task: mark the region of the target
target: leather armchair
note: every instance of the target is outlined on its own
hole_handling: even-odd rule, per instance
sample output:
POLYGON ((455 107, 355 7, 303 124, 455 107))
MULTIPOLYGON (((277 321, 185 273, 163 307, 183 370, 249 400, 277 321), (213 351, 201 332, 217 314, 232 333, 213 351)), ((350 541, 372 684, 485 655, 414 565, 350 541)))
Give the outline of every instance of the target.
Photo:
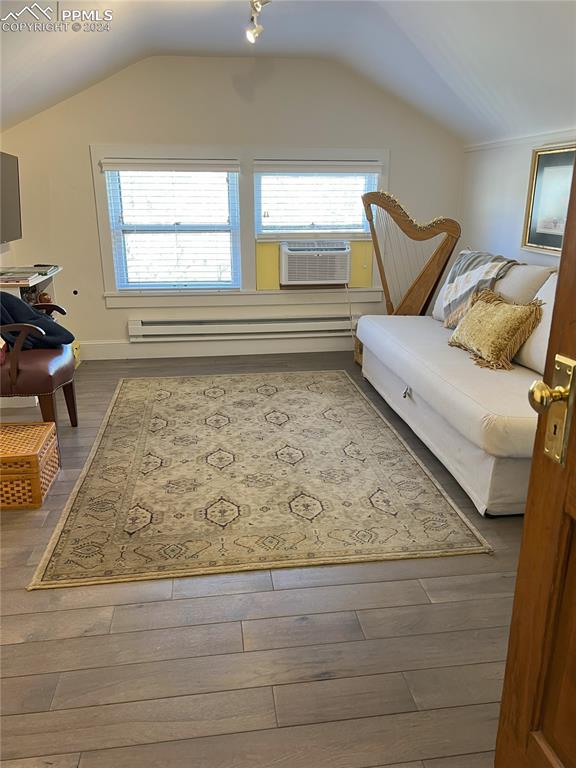
MULTIPOLYGON (((23 344, 29 335, 39 337, 46 334, 42 329, 32 324, 20 323, 0 325, 0 333, 18 334, 15 344, 8 353, 4 362, 0 366, 0 397, 15 397, 38 396, 43 421, 57 421, 55 391, 62 387, 71 424, 74 428, 78 425, 74 381, 75 363, 71 344, 63 345, 55 349, 40 349, 22 350, 23 344)), ((65 316, 66 310, 54 304, 34 304, 33 308, 51 315, 55 311, 65 316)))

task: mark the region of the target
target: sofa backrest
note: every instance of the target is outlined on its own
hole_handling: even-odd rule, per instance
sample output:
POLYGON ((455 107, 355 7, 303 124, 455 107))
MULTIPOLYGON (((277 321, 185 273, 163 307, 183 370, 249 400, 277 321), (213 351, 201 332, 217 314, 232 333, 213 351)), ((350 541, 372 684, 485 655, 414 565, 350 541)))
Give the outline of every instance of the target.
MULTIPOLYGON (((502 295, 506 300, 524 304, 530 302, 555 270, 556 268, 538 265, 518 264, 510 269, 505 276, 496 282, 494 290, 502 295)), ((444 284, 438 294, 432 313, 433 318, 441 322, 444 322, 444 284)))
MULTIPOLYGON (((536 298, 543 302, 543 313, 541 321, 533 333, 519 351, 513 361, 543 375, 550 330, 557 280, 557 268, 539 265, 519 264, 510 269, 504 277, 496 282, 494 290, 500 294, 509 301, 525 304, 536 298)), ((432 313, 434 320, 444 322, 444 284, 439 291, 432 313)))
POLYGON ((543 302, 542 309, 542 318, 539 324, 519 351, 514 360, 518 364, 543 374, 545 366, 547 349, 551 326, 555 295, 557 284, 557 273, 553 273, 536 294, 534 298, 539 299, 543 302))

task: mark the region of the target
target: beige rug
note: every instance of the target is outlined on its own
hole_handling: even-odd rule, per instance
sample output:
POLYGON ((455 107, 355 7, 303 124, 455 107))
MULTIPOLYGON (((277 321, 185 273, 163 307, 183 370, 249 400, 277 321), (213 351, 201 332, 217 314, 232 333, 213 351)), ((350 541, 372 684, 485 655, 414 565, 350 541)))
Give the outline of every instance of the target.
POLYGON ((269 568, 487 552, 489 545, 448 499, 408 447, 343 371, 126 379, 120 383, 90 457, 29 588, 53 587, 269 568))

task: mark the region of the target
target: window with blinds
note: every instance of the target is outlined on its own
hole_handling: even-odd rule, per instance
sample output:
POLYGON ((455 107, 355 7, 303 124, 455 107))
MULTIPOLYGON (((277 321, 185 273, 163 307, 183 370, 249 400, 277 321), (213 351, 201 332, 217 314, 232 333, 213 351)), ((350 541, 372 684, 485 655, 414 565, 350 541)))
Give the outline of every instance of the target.
POLYGON ((303 166, 290 167, 291 163, 287 162, 279 166, 255 163, 255 215, 256 234, 309 233, 368 233, 369 229, 361 199, 363 193, 377 190, 379 175, 374 167, 352 169, 319 164, 314 168, 303 166))
POLYGON ((185 162, 103 161, 101 165, 106 181, 117 289, 156 290, 223 289, 240 287, 240 231, 238 185, 238 168, 227 164, 197 164, 185 162))

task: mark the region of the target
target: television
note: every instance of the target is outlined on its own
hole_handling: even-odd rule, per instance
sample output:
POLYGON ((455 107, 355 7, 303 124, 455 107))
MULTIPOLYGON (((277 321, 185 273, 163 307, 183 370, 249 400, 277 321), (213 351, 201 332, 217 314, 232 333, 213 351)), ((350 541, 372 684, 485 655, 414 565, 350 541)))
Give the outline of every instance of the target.
POLYGON ((21 221, 18 157, 0 151, 0 243, 6 243, 22 238, 21 221))

